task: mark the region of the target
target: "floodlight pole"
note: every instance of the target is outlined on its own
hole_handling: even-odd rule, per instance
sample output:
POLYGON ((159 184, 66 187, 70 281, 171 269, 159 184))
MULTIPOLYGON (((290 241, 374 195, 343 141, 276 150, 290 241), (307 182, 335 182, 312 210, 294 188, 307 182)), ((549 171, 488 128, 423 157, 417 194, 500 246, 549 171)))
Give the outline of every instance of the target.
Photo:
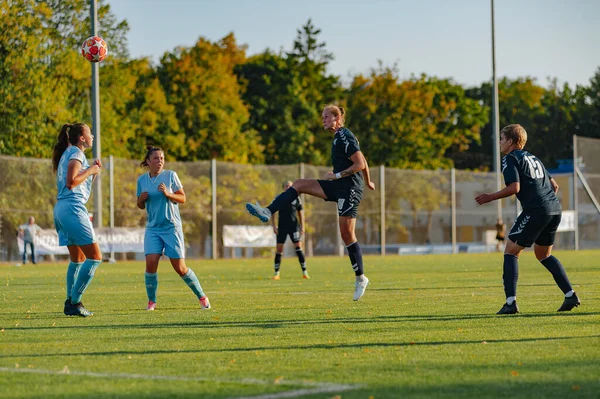
MULTIPOLYGON (((91 103, 92 125, 92 133, 94 137, 93 148, 93 157, 96 159, 101 159, 101 145, 100 122, 99 91, 99 67, 98 63, 91 63, 92 70, 91 77, 91 103)), ((102 212, 102 179, 98 175, 94 182, 94 227, 102 227, 103 223, 102 212)), ((97 36, 97 28, 98 26, 96 0, 90 0, 91 32, 91 36, 97 36)))
MULTIPOLYGON (((492 68, 493 90, 492 103, 493 107, 492 118, 493 139, 494 145, 493 144, 494 158, 494 168, 496 175, 496 185, 497 191, 501 191, 502 186, 500 162, 499 141, 500 140, 499 133, 499 124, 498 85, 496 73, 495 41, 495 29, 494 6, 494 0, 491 0, 491 35, 492 57, 492 68)), ((497 207, 497 218, 502 220, 502 200, 498 200, 496 203, 497 207)))

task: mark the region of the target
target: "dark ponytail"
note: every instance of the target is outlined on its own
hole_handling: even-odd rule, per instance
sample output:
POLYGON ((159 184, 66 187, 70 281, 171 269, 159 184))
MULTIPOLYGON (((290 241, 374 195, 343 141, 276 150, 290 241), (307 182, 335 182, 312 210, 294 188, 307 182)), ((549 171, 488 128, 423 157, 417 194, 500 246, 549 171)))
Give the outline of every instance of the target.
POLYGON ((53 166, 53 171, 56 172, 58 168, 58 165, 63 154, 70 144, 73 145, 77 145, 79 141, 79 138, 82 134, 83 136, 84 128, 90 128, 84 123, 67 124, 62 126, 57 139, 57 142, 54 147, 53 152, 52 162, 53 166))
POLYGON ((147 167, 149 166, 147 162, 148 160, 154 152, 159 151, 164 153, 164 151, 159 147, 155 147, 151 145, 147 145, 146 148, 147 148, 147 152, 144 159, 140 164, 141 167, 147 167))

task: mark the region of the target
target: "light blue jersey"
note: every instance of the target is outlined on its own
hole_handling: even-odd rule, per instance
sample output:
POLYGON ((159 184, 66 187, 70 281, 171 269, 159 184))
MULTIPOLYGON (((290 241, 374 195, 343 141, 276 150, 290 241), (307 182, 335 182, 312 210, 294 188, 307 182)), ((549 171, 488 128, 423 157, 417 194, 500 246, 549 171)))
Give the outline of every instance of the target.
POLYGON ((139 177, 137 183, 137 196, 139 197, 142 192, 148 192, 149 196, 146 201, 145 206, 147 213, 147 223, 146 228, 155 230, 170 230, 174 228, 181 228, 182 224, 178 204, 172 201, 168 200, 164 194, 158 190, 158 186, 163 182, 170 193, 175 193, 181 189, 182 185, 176 173, 170 170, 163 170, 160 174, 154 177, 150 177, 150 173, 146 173, 139 177))
POLYGON ((85 181, 70 190, 66 185, 66 181, 69 161, 75 159, 81 162, 82 166, 81 170, 84 171, 90 167, 90 166, 82 150, 75 146, 69 146, 62 155, 57 168, 57 189, 58 191, 57 200, 73 200, 85 204, 88 200, 90 196, 93 179, 93 176, 89 176, 85 181))
POLYGON ((89 176, 85 181, 70 190, 66 187, 66 181, 68 170, 68 163, 73 159, 80 161, 82 165, 81 170, 83 171, 89 168, 90 166, 82 150, 75 146, 69 146, 62 155, 57 168, 57 202, 54 208, 54 221, 58 236, 60 246, 80 245, 88 245, 96 242, 94 231, 85 205, 90 197, 93 176, 89 176))

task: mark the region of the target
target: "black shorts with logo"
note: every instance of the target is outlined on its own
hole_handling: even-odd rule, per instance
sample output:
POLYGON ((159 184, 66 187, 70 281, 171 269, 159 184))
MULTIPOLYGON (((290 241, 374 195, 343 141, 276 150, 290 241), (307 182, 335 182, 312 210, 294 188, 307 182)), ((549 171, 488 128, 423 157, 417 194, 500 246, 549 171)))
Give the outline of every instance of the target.
POLYGON ((515 221, 510 231, 508 236, 510 240, 523 247, 531 247, 534 243, 543 246, 550 246, 554 244, 556 233, 563 214, 549 215, 543 214, 539 215, 535 214, 529 214, 522 212, 515 221))
POLYGON ((288 235, 293 243, 297 243, 301 240, 301 235, 299 231, 297 230, 293 230, 293 231, 278 229, 278 232, 276 240, 277 244, 284 244, 286 240, 288 235))
POLYGON ((362 198, 363 192, 362 187, 358 187, 354 185, 349 186, 341 179, 339 180, 316 180, 318 181, 326 196, 325 201, 337 202, 338 215, 347 217, 356 218, 358 211, 358 207, 362 198))

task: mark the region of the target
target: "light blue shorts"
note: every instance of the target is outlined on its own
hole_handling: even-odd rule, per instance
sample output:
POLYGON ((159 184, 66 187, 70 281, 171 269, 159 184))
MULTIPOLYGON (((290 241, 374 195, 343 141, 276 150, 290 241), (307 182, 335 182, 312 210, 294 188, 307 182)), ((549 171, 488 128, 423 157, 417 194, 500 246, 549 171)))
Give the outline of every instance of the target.
POLYGON ((75 201, 60 200, 55 204, 54 211, 54 222, 56 230, 58 234, 59 246, 65 246, 78 245, 76 246, 88 245, 96 242, 96 238, 90 218, 87 209, 83 203, 75 201))
POLYGON ((144 249, 145 255, 154 254, 163 254, 170 258, 179 259, 185 259, 185 251, 184 236, 181 227, 176 227, 167 230, 157 229, 146 229, 144 241, 144 249))

